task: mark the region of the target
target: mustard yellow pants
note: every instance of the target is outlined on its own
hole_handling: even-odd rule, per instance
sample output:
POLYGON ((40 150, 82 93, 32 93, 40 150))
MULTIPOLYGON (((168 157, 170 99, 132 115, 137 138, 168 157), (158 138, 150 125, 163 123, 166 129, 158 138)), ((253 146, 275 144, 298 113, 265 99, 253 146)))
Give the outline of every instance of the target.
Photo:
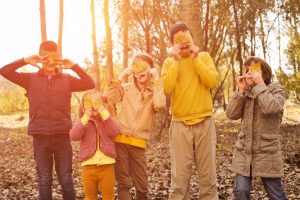
POLYGON ((85 196, 85 200, 97 200, 98 190, 101 192, 102 196, 102 200, 114 200, 114 187, 115 179, 114 166, 113 164, 109 164, 107 165, 101 165, 99 166, 95 165, 91 165, 83 166, 82 169, 82 180, 83 188, 85 196))

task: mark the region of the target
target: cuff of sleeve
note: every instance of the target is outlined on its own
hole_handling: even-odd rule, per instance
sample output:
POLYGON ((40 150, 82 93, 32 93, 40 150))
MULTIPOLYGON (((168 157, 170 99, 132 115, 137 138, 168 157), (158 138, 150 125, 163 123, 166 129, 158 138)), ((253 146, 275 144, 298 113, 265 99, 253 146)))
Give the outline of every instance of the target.
POLYGON ((268 89, 268 87, 264 84, 266 83, 261 83, 257 85, 252 88, 252 94, 256 97, 262 92, 268 89))
POLYGON ((157 79, 153 81, 154 90, 155 89, 157 89, 159 84, 159 81, 161 80, 157 79))
POLYGON ((83 117, 81 119, 82 124, 85 125, 87 124, 89 120, 89 116, 85 115, 83 115, 83 117))
POLYGON ((110 116, 110 112, 109 114, 108 110, 105 109, 100 112, 101 117, 103 120, 107 120, 110 116))
POLYGON ((71 67, 72 70, 76 72, 81 71, 83 71, 81 67, 76 63, 71 67))
POLYGON ((234 96, 235 99, 243 99, 245 96, 245 94, 243 95, 240 94, 238 90, 236 90, 234 96))

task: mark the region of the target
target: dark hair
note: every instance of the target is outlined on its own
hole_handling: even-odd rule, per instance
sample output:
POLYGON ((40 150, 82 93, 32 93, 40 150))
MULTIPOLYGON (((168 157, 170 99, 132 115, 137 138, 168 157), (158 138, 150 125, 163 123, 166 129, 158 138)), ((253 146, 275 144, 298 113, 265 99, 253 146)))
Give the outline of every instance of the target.
POLYGON ((140 53, 136 55, 135 58, 139 58, 145 61, 152 67, 154 67, 154 62, 152 58, 149 54, 145 53, 140 53))
POLYGON ((170 31, 170 40, 173 45, 174 41, 174 37, 177 32, 182 31, 186 31, 188 30, 191 34, 193 36, 191 31, 190 29, 185 23, 181 22, 177 22, 171 26, 170 31))
POLYGON ((269 85, 271 83, 272 77, 272 70, 268 63, 264 60, 260 58, 255 56, 250 56, 252 57, 248 57, 244 62, 244 66, 246 67, 246 73, 248 71, 247 67, 249 67, 253 61, 255 63, 260 63, 262 72, 262 77, 266 85, 269 85))
POLYGON ((41 51, 46 50, 44 51, 57 52, 58 50, 58 45, 53 41, 47 40, 43 42, 40 44, 39 50, 39 54, 41 54, 41 51))

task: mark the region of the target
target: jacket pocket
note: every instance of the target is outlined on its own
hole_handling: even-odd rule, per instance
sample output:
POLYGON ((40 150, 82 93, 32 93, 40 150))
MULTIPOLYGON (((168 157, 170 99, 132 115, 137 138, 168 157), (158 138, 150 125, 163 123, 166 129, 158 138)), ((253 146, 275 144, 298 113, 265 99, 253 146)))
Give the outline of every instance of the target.
POLYGON ((273 153, 277 151, 278 149, 278 137, 280 137, 276 134, 261 134, 260 137, 259 145, 259 149, 261 152, 268 153, 273 153))
POLYGON ((245 145, 245 132, 240 132, 238 136, 238 139, 235 144, 236 149, 241 150, 243 150, 245 145))

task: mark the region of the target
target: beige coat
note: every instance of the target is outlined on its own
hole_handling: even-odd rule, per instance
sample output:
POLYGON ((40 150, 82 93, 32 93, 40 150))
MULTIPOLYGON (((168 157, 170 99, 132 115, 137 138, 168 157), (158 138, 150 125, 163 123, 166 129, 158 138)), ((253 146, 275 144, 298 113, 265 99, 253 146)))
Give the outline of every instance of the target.
POLYGON ((236 173, 245 176, 250 176, 250 166, 252 166, 252 176, 267 177, 283 177, 283 162, 281 149, 280 132, 280 126, 283 115, 283 109, 286 98, 286 91, 279 83, 272 83, 267 86, 263 83, 252 88, 252 90, 246 92, 245 96, 240 96, 237 91, 233 95, 230 100, 226 110, 226 114, 228 118, 236 120, 241 118, 242 121, 241 130, 236 141, 231 170, 236 173))
POLYGON ((122 135, 123 134, 141 139, 149 139, 151 129, 153 124, 155 113, 160 109, 166 107, 166 98, 163 89, 163 85, 161 80, 158 80, 158 84, 155 88, 153 84, 149 84, 149 86, 143 89, 139 89, 135 83, 131 82, 122 84, 114 83, 109 89, 106 95, 109 101, 115 103, 119 102, 117 105, 117 109, 118 109, 116 118, 120 127, 122 135))

